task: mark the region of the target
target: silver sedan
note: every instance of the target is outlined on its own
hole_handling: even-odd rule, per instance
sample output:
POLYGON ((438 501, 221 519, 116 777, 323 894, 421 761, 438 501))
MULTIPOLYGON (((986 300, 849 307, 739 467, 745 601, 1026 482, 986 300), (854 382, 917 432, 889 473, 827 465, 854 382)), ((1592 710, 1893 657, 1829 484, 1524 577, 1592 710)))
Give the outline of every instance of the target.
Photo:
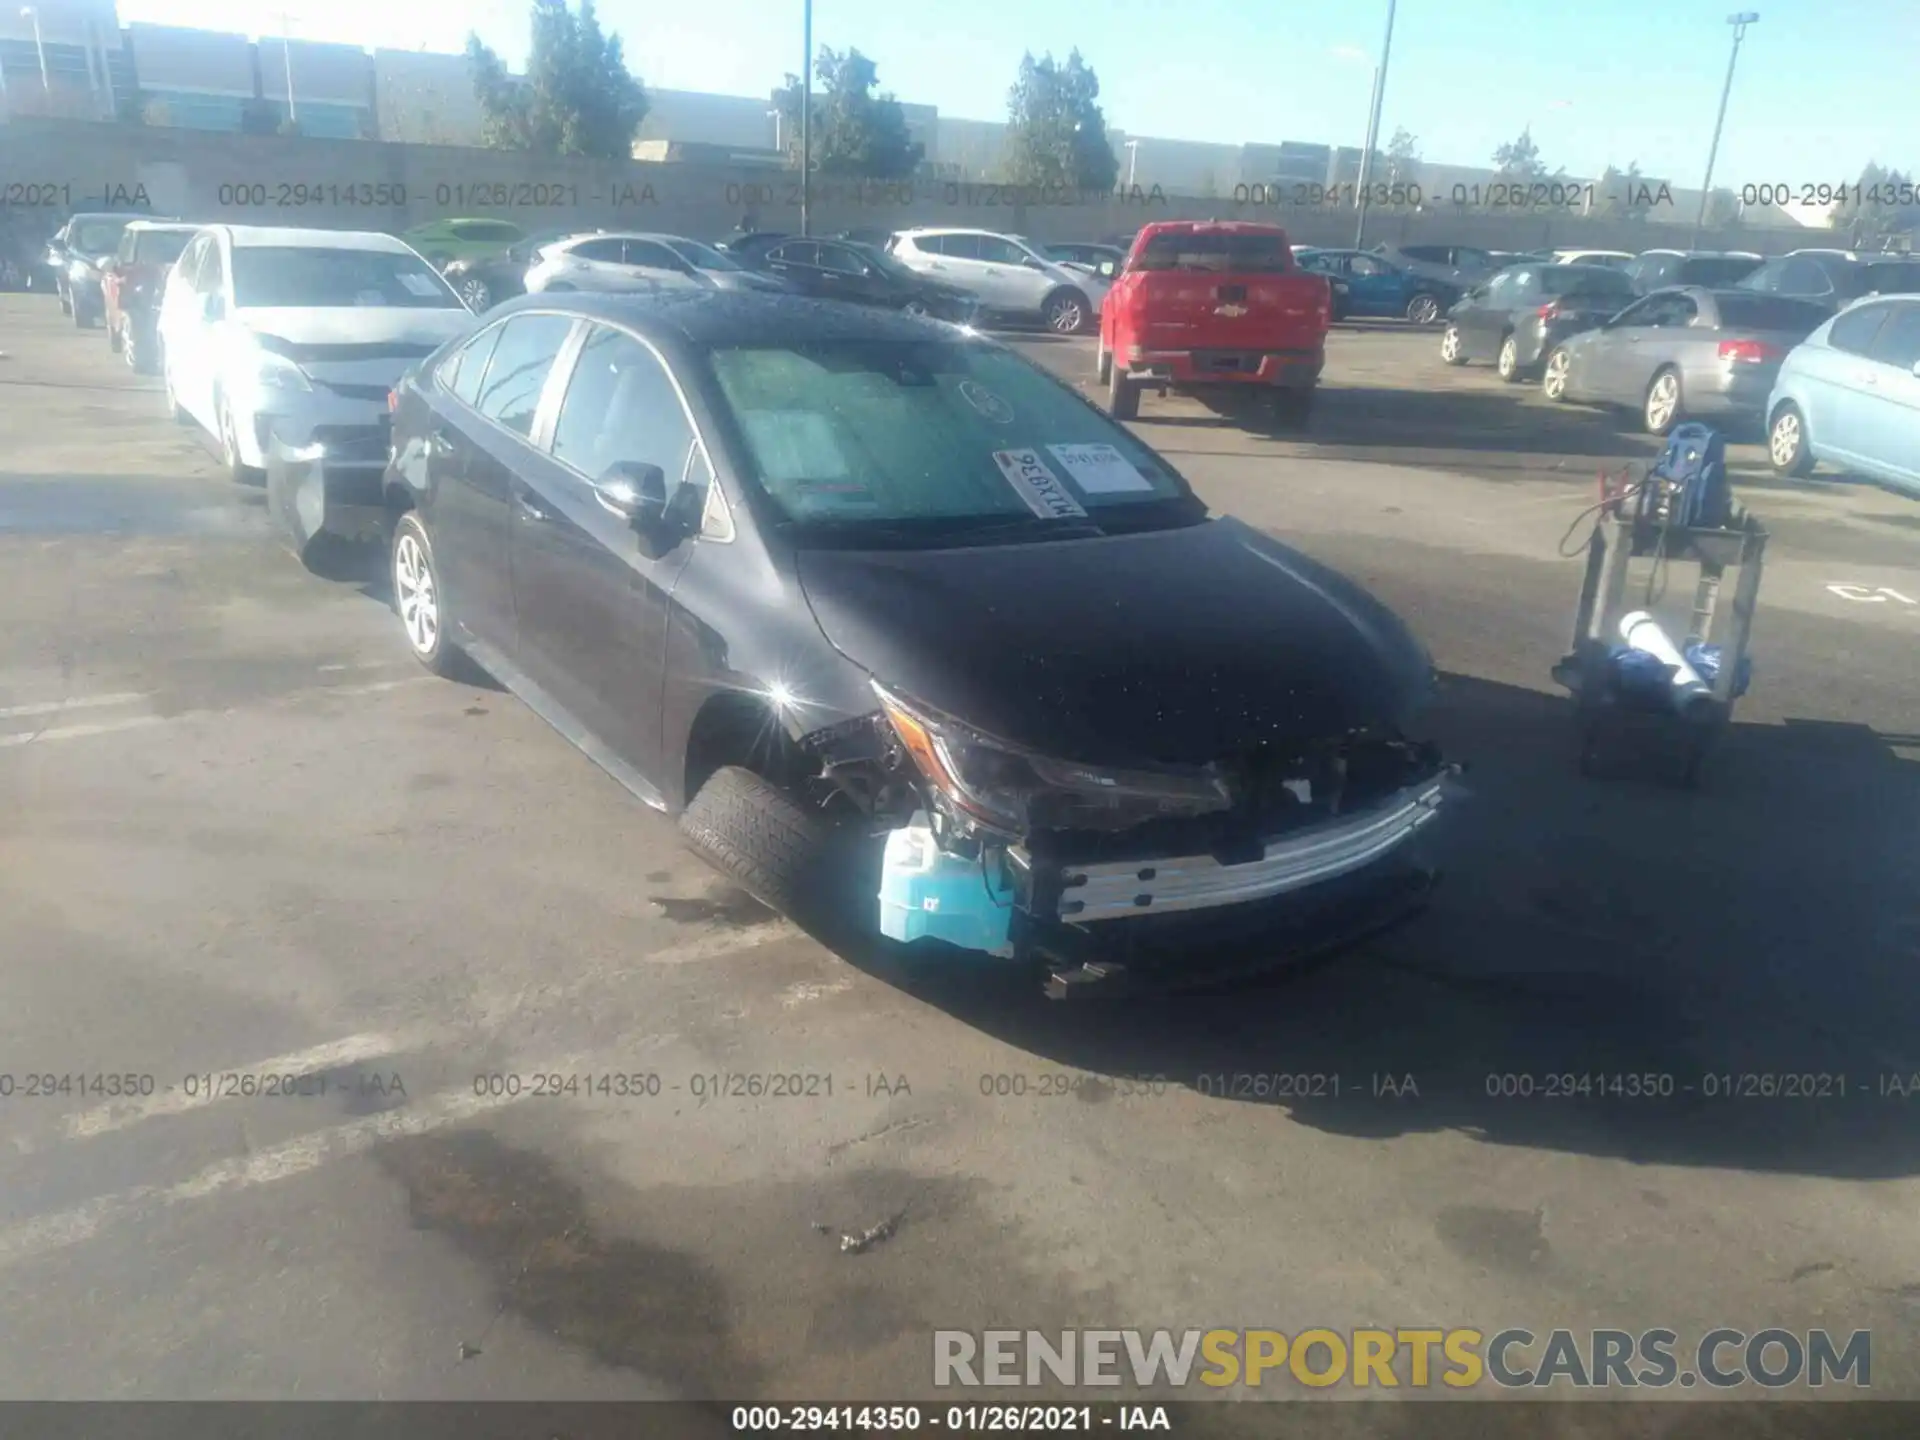
POLYGON ((1780 367, 1788 352, 1826 319, 1828 311, 1813 302, 1749 291, 1677 287, 1654 291, 1594 329, 1567 338, 1550 351, 1543 370, 1542 391, 1549 401, 1607 404, 1636 409, 1647 432, 1663 436, 1684 418, 1754 418, 1762 413, 1780 367))

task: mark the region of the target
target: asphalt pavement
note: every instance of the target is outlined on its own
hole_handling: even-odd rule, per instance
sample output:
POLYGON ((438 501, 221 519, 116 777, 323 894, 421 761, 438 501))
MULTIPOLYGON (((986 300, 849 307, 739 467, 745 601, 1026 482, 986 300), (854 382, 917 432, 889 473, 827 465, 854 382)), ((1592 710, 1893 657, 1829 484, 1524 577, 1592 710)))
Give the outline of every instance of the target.
MULTIPOLYGON (((1479 371, 1444 371, 1433 335, 1379 327, 1336 331, 1322 403, 1305 435, 1251 436, 1187 402, 1146 398, 1138 428, 1208 499, 1361 579, 1411 621, 1444 672, 1432 730, 1469 769, 1442 847, 1448 874, 1429 915, 1326 964, 1225 993, 1138 1004, 1055 1005, 970 970, 910 974, 865 951, 837 955, 727 888, 680 847, 675 834, 504 692, 420 673, 375 587, 307 575, 272 535, 258 493, 221 479, 203 441, 167 419, 158 391, 38 296, 0 296, 0 1078, 0 1398, 932 1398, 933 1329, 1390 1325, 1873 1330, 1873 1394, 1920 1397, 1910 1339, 1920 1318, 1920 905, 1912 880, 1920 796, 1916 503, 1846 480, 1778 485, 1738 446, 1741 495, 1774 529, 1749 695, 1696 793, 1621 773, 1581 778, 1567 704, 1547 676, 1566 644, 1581 565, 1559 553, 1605 468, 1654 448, 1605 415, 1558 410, 1479 371), (1670 1075, 1664 1100, 1521 1097, 1503 1077, 1670 1075), (1820 1099, 1724 1095, 1747 1076, 1828 1075, 1820 1099), (877 1225, 884 1237, 860 1254, 838 1243, 877 1225)), ((1090 385, 1091 343, 1028 337, 1021 349, 1090 385)), ((1352 1434, 1416 1435, 1401 1407, 1369 1407, 1352 1434)), ((1571 1413, 1511 1433, 1586 1435, 1571 1413)), ((1222 1432, 1272 1433, 1242 1412, 1222 1432)))

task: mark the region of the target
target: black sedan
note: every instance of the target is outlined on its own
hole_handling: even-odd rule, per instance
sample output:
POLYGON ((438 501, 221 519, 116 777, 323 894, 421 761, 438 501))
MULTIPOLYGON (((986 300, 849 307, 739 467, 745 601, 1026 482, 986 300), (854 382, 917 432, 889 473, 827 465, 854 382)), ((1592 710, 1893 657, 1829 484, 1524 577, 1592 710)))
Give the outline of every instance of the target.
POLYGON ((88 212, 73 215, 49 242, 47 261, 54 270, 62 312, 71 316, 78 327, 89 328, 105 318, 105 300, 102 285, 105 263, 115 255, 126 227, 135 220, 157 218, 143 213, 88 212))
POLYGON ((388 487, 395 603, 412 653, 437 673, 476 661, 647 804, 677 814, 693 848, 775 909, 815 918, 842 884, 868 937, 945 940, 956 963, 1023 962, 1057 996, 1129 981, 1195 977, 1195 937, 1240 963, 1266 964, 1356 938, 1415 909, 1434 880, 1412 839, 1439 812, 1446 766, 1416 730, 1434 676, 1428 654, 1399 619, 1352 582, 1236 519, 1214 516, 1165 460, 1063 383, 988 338, 921 319, 774 293, 525 296, 412 371, 397 388, 388 487))
POLYGON ((743 261, 782 279, 799 294, 887 308, 959 323, 971 322, 979 307, 974 295, 917 273, 885 253, 854 242, 805 239, 789 236, 740 257, 743 261))
POLYGON ((1449 365, 1462 365, 1474 360, 1492 359, 1502 380, 1515 384, 1538 373, 1550 351, 1563 339, 1603 323, 1637 299, 1632 281, 1622 272, 1605 266, 1524 264, 1501 271, 1486 282, 1475 286, 1449 311, 1439 353, 1449 365))
POLYGON ((442 273, 466 305, 479 314, 497 304, 525 293, 525 274, 543 247, 585 232, 575 228, 545 230, 529 236, 504 250, 468 259, 455 260, 444 267, 442 273))
POLYGON ((1738 282, 1738 288, 1764 293, 1812 300, 1835 312, 1856 300, 1873 294, 1920 293, 1920 261, 1908 255, 1881 255, 1808 249, 1764 261, 1738 282))

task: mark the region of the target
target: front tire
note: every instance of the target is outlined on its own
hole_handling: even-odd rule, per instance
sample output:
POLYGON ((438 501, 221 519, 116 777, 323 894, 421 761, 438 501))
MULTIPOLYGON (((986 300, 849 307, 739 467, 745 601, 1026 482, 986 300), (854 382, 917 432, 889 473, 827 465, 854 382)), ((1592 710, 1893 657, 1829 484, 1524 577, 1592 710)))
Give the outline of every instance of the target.
POLYGON ((245 464, 240 446, 238 424, 227 397, 221 396, 216 399, 216 413, 222 464, 233 483, 257 487, 266 483, 264 470, 245 464))
POLYGON ((1429 293, 1418 293, 1411 297, 1407 305, 1406 316, 1409 322, 1418 325, 1428 325, 1438 319, 1441 312, 1437 297, 1429 293))
POLYGON ((1042 313, 1049 330, 1056 334, 1067 335, 1082 333, 1090 326, 1091 307, 1086 298, 1077 291, 1062 290, 1047 298, 1042 313))
POLYGON ((781 788, 755 772, 735 765, 717 769, 691 800, 679 821, 683 836, 695 852, 762 903, 789 919, 814 918, 820 898, 832 890, 824 873, 833 854, 833 827, 781 788))
POLYGON ((1513 335, 1509 334, 1503 338, 1496 362, 1496 371, 1501 381, 1508 384, 1518 384, 1524 378, 1519 360, 1517 341, 1513 335))
POLYGON ((1443 334, 1440 347, 1440 356, 1444 363, 1451 366, 1463 366, 1467 363, 1458 326, 1450 323, 1443 334))
POLYGON ((1663 437, 1671 432, 1680 421, 1682 414, 1682 395, 1680 378, 1677 371, 1669 367, 1657 372, 1651 380, 1643 402, 1642 420, 1647 433, 1663 437))
POLYGON ((430 538, 417 512, 409 511, 400 516, 394 528, 389 554, 394 606, 414 658, 429 671, 444 678, 455 678, 460 672, 461 654, 448 636, 449 618, 445 606, 430 538))
POLYGON ((1804 478, 1811 474, 1815 466, 1815 459, 1809 443, 1805 417, 1795 404, 1787 401, 1775 414, 1768 429, 1768 445, 1770 462, 1776 473, 1789 478, 1804 478))

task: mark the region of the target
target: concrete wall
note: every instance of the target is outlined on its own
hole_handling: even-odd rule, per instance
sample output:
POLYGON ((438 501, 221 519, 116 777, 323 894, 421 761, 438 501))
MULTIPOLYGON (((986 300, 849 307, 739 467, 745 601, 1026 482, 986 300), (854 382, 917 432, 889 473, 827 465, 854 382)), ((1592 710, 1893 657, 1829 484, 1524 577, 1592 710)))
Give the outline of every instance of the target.
MULTIPOLYGON (((396 230, 446 215, 499 216, 533 229, 563 226, 644 227, 709 239, 726 234, 749 208, 764 228, 798 227, 798 184, 791 173, 712 165, 569 161, 501 151, 272 136, 256 137, 161 128, 19 119, 4 131, 7 147, 35 157, 33 179, 73 185, 76 202, 102 185, 146 185, 154 209, 197 219, 396 230), (312 190, 353 186, 354 205, 312 190), (290 181, 310 187, 306 193, 282 187, 290 181)), ((1351 245, 1356 221, 1352 211, 1235 202, 1231 191, 1219 198, 1132 194, 1080 204, 1030 204, 1001 186, 976 182, 919 182, 910 204, 891 203, 899 190, 821 181, 813 223, 818 231, 952 223, 1023 233, 1045 241, 1129 236, 1145 221, 1169 218, 1238 218, 1284 224, 1298 243, 1351 245)), ((1435 213, 1373 212, 1367 241, 1445 241, 1511 249, 1577 245, 1632 250, 1685 243, 1691 214, 1661 214, 1652 221, 1451 210, 1435 213)), ((1818 241, 1813 231, 1746 228, 1706 235, 1707 246, 1777 252, 1818 241)))

